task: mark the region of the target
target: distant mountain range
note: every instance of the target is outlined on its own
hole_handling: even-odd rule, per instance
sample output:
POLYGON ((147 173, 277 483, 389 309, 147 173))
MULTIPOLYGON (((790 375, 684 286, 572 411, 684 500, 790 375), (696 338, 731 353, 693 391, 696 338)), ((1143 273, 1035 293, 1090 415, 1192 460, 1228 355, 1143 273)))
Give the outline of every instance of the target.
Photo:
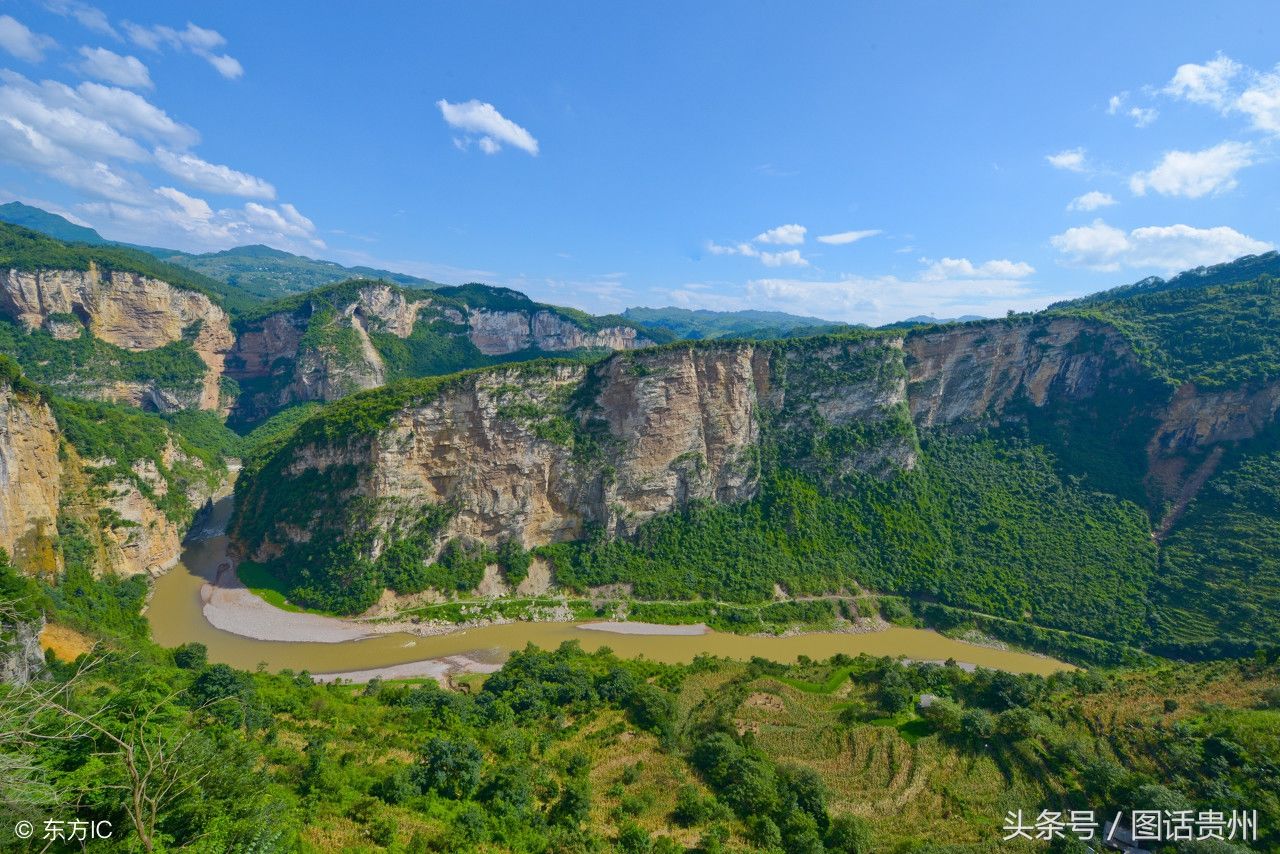
POLYGON ((668 330, 681 338, 695 339, 748 338, 784 338, 818 329, 837 328, 852 328, 848 325, 816 317, 796 315, 777 311, 751 310, 732 311, 696 310, 675 307, 655 308, 632 307, 625 310, 622 316, 631 321, 648 327, 668 330))
POLYGON ((23 226, 63 241, 97 245, 115 245, 141 250, 164 261, 184 267, 238 288, 254 297, 271 298, 305 292, 318 287, 351 279, 378 279, 409 287, 436 288, 440 283, 405 274, 363 266, 346 267, 335 262, 301 256, 259 244, 236 247, 218 252, 194 254, 166 248, 140 245, 107 240, 94 229, 76 224, 59 215, 15 201, 0 206, 0 221, 23 226))

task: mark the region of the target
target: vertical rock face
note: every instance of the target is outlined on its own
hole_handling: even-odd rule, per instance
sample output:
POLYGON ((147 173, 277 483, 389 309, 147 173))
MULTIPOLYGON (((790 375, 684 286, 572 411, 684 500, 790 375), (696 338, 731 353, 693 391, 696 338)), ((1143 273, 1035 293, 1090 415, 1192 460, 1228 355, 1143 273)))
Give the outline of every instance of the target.
POLYGON ((1138 367, 1131 351, 1117 331, 1102 324, 1074 318, 1038 318, 1029 322, 972 324, 907 336, 905 343, 910 381, 910 407, 915 423, 925 428, 966 421, 989 422, 998 420, 1010 403, 1023 399, 1042 407, 1049 399, 1082 400, 1094 395, 1102 383, 1137 374, 1138 367))
POLYGON ((61 466, 58 455, 59 431, 51 411, 42 401, 16 392, 6 384, 0 384, 0 544, 12 557, 16 566, 34 571, 51 571, 57 568, 52 545, 57 534, 56 523, 59 507, 61 466))
POLYGON ((631 327, 617 326, 588 331, 552 310, 494 311, 477 307, 463 311, 426 293, 416 295, 385 283, 370 282, 350 294, 309 301, 290 311, 278 312, 242 325, 227 364, 227 374, 250 391, 239 407, 241 415, 257 419, 283 406, 306 401, 331 401, 356 391, 378 387, 386 382, 388 371, 370 333, 385 333, 404 339, 410 337, 419 323, 445 322, 434 329, 437 336, 459 338, 463 336, 483 356, 502 356, 533 351, 558 352, 586 349, 628 350, 652 344, 631 327), (349 332, 352 337, 347 347, 335 346, 349 332), (432 309, 420 317, 421 310, 432 309))
POLYGON ((629 350, 652 345, 652 341, 645 338, 634 328, 625 326, 612 326, 593 331, 586 330, 554 312, 546 310, 532 312, 520 311, 492 311, 485 309, 475 309, 468 312, 466 318, 470 327, 468 334, 470 340, 481 353, 492 356, 504 355, 536 349, 548 352, 560 352, 581 349, 629 350))
MULTIPOLYGON (((299 445, 285 450, 284 478, 301 480, 329 470, 354 469, 354 481, 345 494, 322 498, 313 523, 342 516, 343 503, 357 497, 382 507, 449 505, 454 511, 441 540, 460 535, 495 543, 512 538, 527 547, 581 537, 594 525, 610 535, 628 535, 654 516, 683 508, 695 501, 735 502, 752 498, 758 490, 760 448, 766 424, 783 434, 836 428, 853 420, 884 421, 904 399, 900 349, 877 340, 813 348, 796 358, 779 349, 745 344, 666 348, 616 356, 589 368, 579 365, 532 365, 495 369, 464 376, 428 399, 403 405, 375 434, 299 445), (864 375, 839 382, 812 408, 784 400, 788 382, 821 385, 831 368, 852 360, 864 364, 864 375)), ((307 523, 271 527, 264 541, 241 544, 245 552, 267 557, 308 538, 307 523)), ((890 457, 903 466, 915 462, 904 441, 892 436, 868 451, 867 460, 878 463, 890 457)), ((247 483, 241 500, 246 512, 261 516, 277 483, 247 483)), ((374 523, 385 530, 392 520, 384 515, 374 523)))
POLYGON ((46 327, 67 334, 65 321, 55 315, 76 317, 99 339, 131 351, 148 351, 191 336, 192 347, 207 366, 198 402, 201 409, 217 410, 220 405, 220 382, 226 356, 234 341, 226 313, 207 296, 138 274, 118 271, 101 271, 91 265, 88 270, 0 270, 0 310, 29 328, 46 327))

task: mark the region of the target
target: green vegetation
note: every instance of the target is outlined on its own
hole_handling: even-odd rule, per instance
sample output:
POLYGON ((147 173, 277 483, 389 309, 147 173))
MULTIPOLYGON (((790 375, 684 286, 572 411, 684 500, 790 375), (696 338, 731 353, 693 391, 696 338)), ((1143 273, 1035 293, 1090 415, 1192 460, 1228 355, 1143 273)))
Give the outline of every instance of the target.
POLYGON ((158 279, 177 287, 202 293, 233 311, 248 305, 248 299, 240 290, 190 270, 158 260, 155 256, 141 250, 117 245, 91 245, 80 243, 66 243, 27 228, 0 222, 0 266, 10 269, 30 270, 45 269, 88 270, 91 264, 102 272, 118 271, 136 273, 158 279))
POLYGON ((700 505, 646 522, 634 540, 604 540, 548 546, 538 550, 554 562, 558 581, 574 589, 627 581, 640 599, 703 598, 748 603, 770 599, 775 582, 794 595, 818 594, 857 585, 932 599, 990 614, 1127 642, 1142 638, 1146 621, 1146 594, 1155 570, 1156 554, 1145 513, 1135 505, 1077 487, 1057 476, 1051 455, 1042 447, 991 437, 938 436, 926 440, 917 469, 886 480, 855 473, 847 475, 839 496, 785 469, 767 477, 757 498, 740 505, 700 505))
POLYGON ((198 397, 207 368, 188 340, 181 340, 150 350, 132 352, 100 340, 84 329, 73 339, 61 340, 40 329, 28 331, 15 322, 0 317, 0 352, 15 359, 34 381, 53 387, 61 393, 76 396, 89 396, 101 393, 103 387, 116 383, 128 383, 170 394, 180 400, 191 401, 198 397))
POLYGON ((257 298, 272 298, 309 291, 353 278, 382 280, 414 288, 433 288, 437 284, 427 279, 362 266, 346 267, 333 262, 308 258, 261 245, 247 245, 221 251, 196 255, 156 249, 155 254, 172 264, 183 267, 228 284, 257 298))
MULTIPOLYGON (((1143 806, 1200 810, 1258 809, 1260 850, 1280 844, 1272 817, 1280 810, 1280 684, 1280 649, 1272 648, 1250 660, 1029 676, 860 656, 785 665, 758 659, 745 663, 701 657, 686 665, 666 665, 563 645, 552 652, 527 647, 491 676, 459 681, 467 691, 446 690, 429 681, 314 684, 306 673, 246 673, 212 661, 199 643, 162 651, 123 618, 142 601, 117 585, 70 577, 46 592, 51 618, 64 625, 86 625, 108 645, 87 670, 50 658, 47 672, 26 687, 0 685, 0 722, 18 738, 0 740, 0 819, 8 826, 48 814, 111 821, 116 833, 89 850, 343 851, 681 852, 774 851, 861 854, 941 846, 950 851, 989 851, 998 845, 1007 811, 1090 809, 1101 815, 1143 806)), ((0 561, 0 591, 7 595, 34 593, 0 561)))
POLYGON ((621 316, 650 330, 662 330, 681 339, 765 339, 790 337, 813 328, 839 326, 821 318, 794 315, 782 312, 753 310, 733 311, 692 310, 673 307, 659 308, 637 308, 627 308, 621 316))
POLYGON ((61 241, 94 245, 108 243, 94 229, 76 225, 64 217, 15 201, 0 205, 0 221, 23 227, 44 234, 61 241))
POLYGON ((1232 450, 1219 465, 1219 473, 1207 482, 1163 544, 1153 607, 1154 636, 1160 651, 1173 655, 1188 655, 1204 648, 1220 654, 1238 653, 1240 640, 1263 641, 1280 636, 1280 428, 1274 426, 1263 435, 1232 450))
POLYGON ((1263 276, 1254 281, 1144 293, 1117 300, 1066 307, 1060 312, 1096 319, 1115 326, 1128 340, 1145 366, 1156 376, 1174 384, 1190 381, 1204 387, 1226 387, 1248 382, 1266 382, 1280 376, 1280 281, 1270 276, 1263 276))
POLYGON ((183 436, 181 430, 172 429, 163 417, 119 405, 52 397, 51 404, 60 429, 66 440, 90 466, 94 482, 102 488, 119 479, 130 482, 172 521, 185 524, 194 512, 187 495, 188 490, 198 485, 207 490, 220 482, 225 473, 225 464, 216 451, 197 446, 183 436), (153 468, 166 485, 162 495, 139 470, 139 464, 153 468))

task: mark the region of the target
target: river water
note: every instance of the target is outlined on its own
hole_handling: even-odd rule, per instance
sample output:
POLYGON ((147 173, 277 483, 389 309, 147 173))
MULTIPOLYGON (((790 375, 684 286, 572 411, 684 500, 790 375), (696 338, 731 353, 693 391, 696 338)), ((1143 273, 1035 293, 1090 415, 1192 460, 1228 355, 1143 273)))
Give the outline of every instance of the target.
POLYGON ((862 634, 812 633, 789 637, 747 636, 715 632, 692 636, 620 634, 580 629, 573 623, 515 623, 473 628, 427 638, 399 632, 333 643, 264 641, 217 629, 204 616, 201 588, 216 578, 218 566, 226 561, 226 538, 221 532, 231 508, 230 496, 216 503, 211 515, 198 521, 196 534, 186 542, 179 564, 156 580, 147 614, 156 643, 170 647, 194 641, 207 645, 210 660, 249 670, 262 665, 273 671, 286 668, 321 673, 358 671, 461 654, 481 663, 501 663, 510 652, 531 643, 550 649, 567 640, 578 640, 586 651, 607 646, 623 657, 643 657, 669 663, 687 662, 700 653, 743 659, 759 656, 781 662, 794 662, 800 654, 822 660, 837 653, 900 656, 918 660, 945 660, 952 657, 959 662, 1015 672, 1046 674, 1069 667, 1051 658, 969 644, 926 630, 896 627, 862 634))

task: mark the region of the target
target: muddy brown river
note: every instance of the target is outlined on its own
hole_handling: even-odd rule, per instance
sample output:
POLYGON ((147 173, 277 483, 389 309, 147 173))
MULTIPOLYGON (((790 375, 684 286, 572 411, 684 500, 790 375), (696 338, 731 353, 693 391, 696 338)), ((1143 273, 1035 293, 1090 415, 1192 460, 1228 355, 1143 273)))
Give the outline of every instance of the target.
POLYGON ((746 660, 754 656, 790 663, 802 655, 821 660, 837 653, 900 656, 918 660, 947 660, 1021 673, 1046 674, 1070 667, 1052 658, 967 644, 928 630, 894 627, 870 633, 812 633, 789 637, 747 636, 714 632, 691 636, 624 634, 580 629, 575 623, 515 623, 466 629, 427 638, 401 632, 330 643, 259 640, 215 628, 205 617, 200 589, 215 579, 218 566, 226 561, 226 538, 220 532, 231 509, 231 498, 219 500, 210 516, 198 522, 196 535, 186 543, 179 564, 158 579, 147 612, 155 641, 167 648, 194 641, 207 645, 210 660, 250 670, 262 665, 273 671, 286 668, 321 673, 341 673, 462 655, 483 663, 501 663, 510 652, 531 643, 550 649, 567 640, 577 640, 587 651, 607 646, 623 657, 644 657, 668 663, 688 662, 701 653, 746 660))

